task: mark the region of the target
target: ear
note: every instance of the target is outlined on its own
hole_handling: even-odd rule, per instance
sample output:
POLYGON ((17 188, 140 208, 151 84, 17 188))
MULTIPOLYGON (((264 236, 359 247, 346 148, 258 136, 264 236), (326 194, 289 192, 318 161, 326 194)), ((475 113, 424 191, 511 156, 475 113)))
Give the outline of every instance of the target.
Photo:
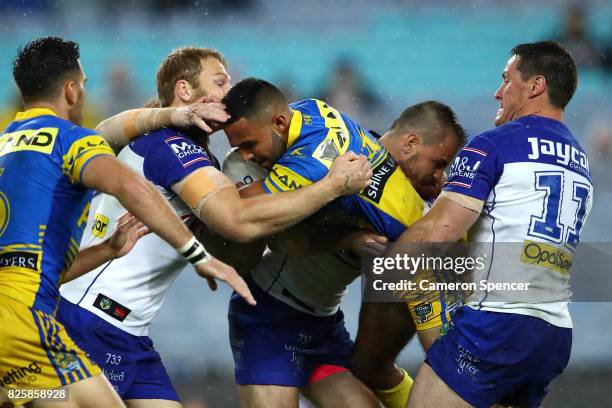
POLYGON ((66 101, 68 105, 68 106, 72 106, 76 104, 78 99, 78 87, 75 81, 71 80, 67 80, 64 84, 64 85, 63 89, 66 101))
POLYGON ((274 128, 281 134, 285 132, 288 128, 290 124, 290 120, 286 113, 279 113, 275 115, 274 115, 272 119, 274 128))
POLYGON ((531 98, 536 97, 546 92, 547 86, 545 77, 541 75, 536 75, 532 80, 530 90, 530 96, 531 98))
POLYGON ((415 132, 404 133, 401 137, 402 139, 402 153, 406 155, 410 155, 417 151, 417 150, 421 144, 421 139, 415 132))
POLYGON ((177 98, 181 101, 185 103, 189 103, 193 94, 193 90, 190 84, 185 80, 178 80, 175 85, 175 98, 177 98))

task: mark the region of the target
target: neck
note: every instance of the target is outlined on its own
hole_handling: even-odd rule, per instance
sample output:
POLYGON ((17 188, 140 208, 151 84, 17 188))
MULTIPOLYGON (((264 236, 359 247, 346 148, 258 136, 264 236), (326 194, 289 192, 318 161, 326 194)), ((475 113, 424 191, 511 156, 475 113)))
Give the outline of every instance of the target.
POLYGON ((549 104, 544 105, 540 104, 535 106, 527 106, 518 113, 517 119, 524 116, 532 115, 541 116, 553 119, 563 123, 564 117, 564 110, 553 106, 549 104))
POLYGON ((35 101, 37 102, 24 103, 25 110, 28 110, 36 108, 44 108, 52 110, 59 117, 63 119, 68 120, 68 111, 67 107, 57 103, 48 101, 35 101))
POLYGON ((188 105, 188 103, 186 103, 177 98, 171 103, 171 104, 166 107, 179 107, 188 105))
POLYGON ((406 177, 410 179, 412 174, 410 170, 410 157, 402 153, 402 146, 399 140, 400 136, 391 134, 388 130, 383 136, 378 139, 379 143, 385 148, 397 163, 400 168, 406 177))
POLYGON ((288 110, 287 114, 288 118, 289 126, 286 126, 285 130, 281 133, 280 137, 282 141, 285 148, 287 148, 289 137, 289 133, 291 126, 290 126, 292 122, 294 116, 294 112, 292 110, 288 110))
POLYGON ((393 134, 392 136, 390 132, 391 131, 386 131, 378 140, 381 145, 395 158, 398 157, 397 153, 396 144, 392 143, 393 134))

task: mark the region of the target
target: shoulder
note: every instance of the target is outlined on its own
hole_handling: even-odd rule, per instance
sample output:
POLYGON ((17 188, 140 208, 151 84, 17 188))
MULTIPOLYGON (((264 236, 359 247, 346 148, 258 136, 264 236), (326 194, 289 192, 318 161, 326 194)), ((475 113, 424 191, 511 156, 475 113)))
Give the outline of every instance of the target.
POLYGON ((511 121, 492 129, 488 130, 476 135, 472 140, 480 142, 487 142, 499 148, 508 148, 508 145, 515 144, 520 137, 529 133, 531 127, 535 124, 533 118, 534 117, 524 117, 511 121))
POLYGON ((59 132, 63 141, 63 145, 73 153, 79 154, 86 150, 88 151, 93 149, 102 148, 111 152, 113 152, 104 138, 95 130, 75 125, 70 122, 61 120, 63 123, 58 123, 59 132))
POLYGON ((139 137, 130 143, 130 149, 140 156, 145 157, 159 155, 178 158, 179 160, 193 155, 209 157, 206 150, 187 136, 176 130, 167 128, 164 128, 139 137))
POLYGON ((143 170, 145 177, 154 183, 169 190, 173 184, 181 180, 189 174, 201 167, 214 166, 205 148, 199 145, 195 141, 183 134, 173 129, 164 129, 141 137, 130 144, 130 151, 141 157, 143 161, 143 170))
POLYGON ((319 115, 318 102, 323 103, 315 99, 306 99, 290 103, 289 105, 292 110, 295 110, 307 115, 319 115))
POLYGON ((60 133, 64 137, 71 141, 75 141, 89 136, 96 136, 100 137, 99 133, 96 130, 80 126, 77 125, 67 120, 55 117, 53 119, 48 121, 49 126, 57 127, 60 133))
POLYGON ((144 153, 153 148, 157 146, 162 146, 167 145, 166 139, 170 139, 178 137, 184 137, 179 133, 166 128, 163 128, 158 130, 142 135, 134 139, 129 145, 131 149, 137 152, 142 152, 144 153))

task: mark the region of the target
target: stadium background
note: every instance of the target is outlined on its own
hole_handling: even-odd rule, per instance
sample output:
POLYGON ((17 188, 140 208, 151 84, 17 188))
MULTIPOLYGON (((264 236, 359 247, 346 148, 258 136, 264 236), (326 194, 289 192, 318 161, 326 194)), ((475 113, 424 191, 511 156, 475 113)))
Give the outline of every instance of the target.
MULTIPOLYGON (((10 64, 18 46, 41 35, 60 35, 81 43, 82 62, 88 77, 87 125, 94 126, 99 120, 127 108, 136 107, 155 94, 155 70, 165 55, 175 47, 192 44, 217 48, 225 54, 234 82, 246 76, 259 76, 280 85, 293 100, 308 97, 326 98, 333 106, 354 116, 368 127, 383 132, 405 106, 427 99, 436 99, 451 105, 471 136, 491 127, 497 104, 493 99, 510 48, 518 43, 553 38, 564 42, 578 58, 580 69, 580 86, 567 111, 566 122, 589 152, 596 191, 594 207, 584 231, 583 242, 612 242, 612 219, 608 207, 612 200, 612 87, 612 3, 604 1, 467 1, 435 0, 427 2, 391 0, 372 1, 212 0, 91 1, 63 0, 5 0, 0 3, 0 119, 2 126, 11 120, 20 103, 11 76, 10 64)), ((185 403, 192 408, 237 406, 232 379, 232 360, 227 338, 226 306, 229 292, 223 288, 213 295, 203 282, 187 271, 177 281, 150 332, 185 403)), ((552 385, 545 407, 595 407, 612 406, 610 387, 612 383, 612 303, 573 303, 574 332, 573 356, 566 373, 552 385)), ((355 333, 360 297, 358 285, 353 285, 343 306, 351 332, 355 333)), ((423 356, 415 341, 402 353, 400 362, 414 373, 423 356)), ((221 133, 212 137, 215 153, 222 158, 228 145, 221 133)))

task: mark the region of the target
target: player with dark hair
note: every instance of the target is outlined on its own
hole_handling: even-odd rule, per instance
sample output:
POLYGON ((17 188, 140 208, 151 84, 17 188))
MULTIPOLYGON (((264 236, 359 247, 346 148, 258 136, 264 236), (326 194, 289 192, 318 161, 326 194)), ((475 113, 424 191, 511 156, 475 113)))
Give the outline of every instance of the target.
MULTIPOLYGON (((188 265, 158 237, 150 235, 140 240, 128 255, 120 259, 105 259, 93 271, 62 285, 58 316, 74 339, 109 374, 109 380, 129 406, 180 406, 179 397, 148 334, 149 328, 176 277, 188 265), (95 327, 87 331, 82 327, 95 327)), ((208 148, 208 135, 197 128, 180 130, 173 126, 152 129, 148 134, 133 141, 119 153, 117 158, 155 185, 182 219, 193 228, 203 222, 219 235, 239 241, 246 241, 275 233, 294 224, 341 195, 361 190, 368 182, 371 172, 369 163, 353 154, 339 158, 329 176, 317 184, 297 192, 274 197, 260 197, 242 200, 230 180, 219 171, 218 163, 208 148)), ((143 126, 161 126, 179 110, 190 112, 196 102, 198 109, 209 110, 207 118, 216 117, 220 123, 228 116, 217 102, 201 104, 202 100, 217 101, 229 90, 230 83, 223 57, 218 51, 206 48, 183 47, 173 51, 164 60, 157 71, 157 95, 162 108, 127 111, 105 121, 100 127, 115 137, 130 138, 143 126)), ((117 225, 116 220, 127 210, 113 196, 102 194, 94 198, 83 241, 85 246, 94 245, 107 239, 117 225)), ((193 113, 193 119, 203 119, 193 113)))
POLYGON ((30 42, 19 51, 13 63, 13 74, 22 95, 26 111, 20 112, 0 137, 0 345, 0 372, 9 373, 0 379, 2 402, 21 404, 43 397, 41 389, 66 387, 71 403, 77 406, 124 406, 99 370, 72 341, 61 324, 54 319, 59 296, 58 287, 65 273, 77 256, 78 244, 84 229, 93 189, 113 195, 134 215, 194 264, 199 274, 208 279, 218 278, 227 282, 253 304, 249 290, 234 269, 211 257, 185 226, 158 192, 116 159, 108 144, 94 131, 80 127, 84 100, 86 78, 79 60, 79 49, 76 43, 55 37, 46 37, 30 42))
POLYGON ((530 300, 515 300, 495 289, 487 292, 476 290, 464 307, 455 312, 450 330, 432 345, 416 379, 409 407, 489 407, 496 404, 530 407, 539 407, 547 392, 549 383, 563 371, 570 358, 572 335, 572 323, 568 308, 569 297, 551 298, 551 294, 569 293, 569 267, 543 261, 534 262, 526 255, 535 248, 571 260, 593 201, 593 188, 586 153, 563 122, 564 110, 576 90, 577 72, 572 56, 556 42, 547 41, 519 45, 512 49, 502 76, 502 84, 494 94, 499 106, 495 119, 496 128, 474 137, 459 155, 451 169, 448 182, 431 211, 402 235, 399 242, 455 242, 470 228, 470 237, 488 247, 500 242, 520 243, 515 247, 496 247, 496 256, 491 259, 483 279, 495 281, 506 270, 521 282, 530 283, 530 300))
MULTIPOLYGON (((243 161, 252 161, 269 170, 264 182, 249 188, 249 194, 277 193, 306 186, 326 174, 329 163, 338 154, 351 150, 366 155, 374 168, 373 185, 358 194, 344 198, 323 210, 319 222, 365 227, 392 240, 397 239, 406 228, 422 216, 425 205, 420 195, 435 195, 436 187, 440 188, 444 170, 466 136, 449 107, 437 102, 425 102, 406 109, 379 141, 349 117, 337 111, 324 102, 312 99, 290 104, 275 86, 263 80, 251 78, 237 83, 223 100, 231 119, 226 123, 225 130, 231 145, 238 147, 243 161)), ((230 337, 236 362, 236 377, 243 406, 293 406, 300 388, 320 406, 347 406, 367 403, 355 380, 346 369, 352 345, 338 304, 347 286, 360 272, 355 257, 320 254, 306 259, 284 255, 280 251, 266 254, 263 261, 251 271, 252 287, 261 303, 250 311, 239 299, 233 298, 230 304, 230 337)), ((423 341, 433 340, 449 317, 449 309, 456 306, 436 299, 426 305, 421 301, 403 305, 405 319, 412 322, 412 315, 423 341), (422 319, 415 314, 424 306, 431 306, 432 312, 422 319)), ((331 227, 323 232, 320 227, 314 238, 319 251, 332 252, 347 241, 336 236, 331 227)), ((402 390, 409 389, 412 380, 401 370, 402 390)), ((248 173, 248 179, 261 178, 261 173, 248 173)), ((236 182, 242 171, 231 169, 236 182)), ((389 399, 384 393, 377 393, 383 401, 389 399)), ((406 336, 414 335, 414 327, 406 336)))

